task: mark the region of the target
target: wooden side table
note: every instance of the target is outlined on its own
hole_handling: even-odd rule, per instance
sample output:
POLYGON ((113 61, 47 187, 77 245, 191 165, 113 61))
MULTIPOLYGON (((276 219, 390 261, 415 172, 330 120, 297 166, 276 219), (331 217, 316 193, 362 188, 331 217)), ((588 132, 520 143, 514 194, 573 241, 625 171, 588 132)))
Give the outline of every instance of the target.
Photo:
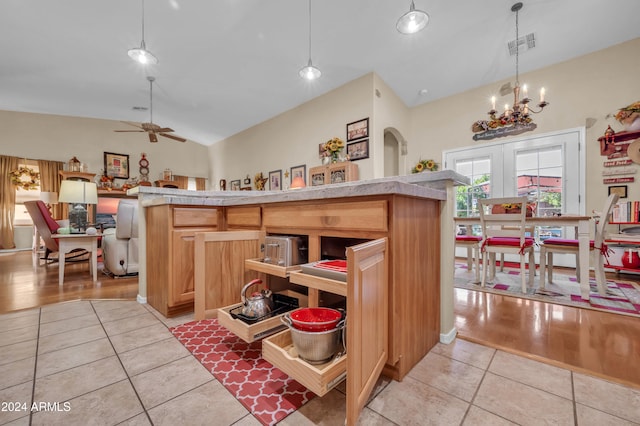
POLYGON ((65 254, 75 249, 84 249, 91 252, 90 268, 93 278, 93 283, 97 282, 97 246, 98 238, 103 235, 99 233, 94 235, 80 234, 55 234, 51 237, 58 239, 59 253, 58 257, 59 263, 59 286, 63 285, 64 278, 65 254))

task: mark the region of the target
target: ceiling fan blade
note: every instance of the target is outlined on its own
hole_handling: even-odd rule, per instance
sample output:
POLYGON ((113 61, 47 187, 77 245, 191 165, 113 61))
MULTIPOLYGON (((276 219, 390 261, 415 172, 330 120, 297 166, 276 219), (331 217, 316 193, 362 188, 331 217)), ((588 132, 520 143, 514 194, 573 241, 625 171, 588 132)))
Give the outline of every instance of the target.
POLYGON ((148 132, 149 137, 149 141, 153 143, 158 142, 157 136, 156 136, 155 132, 148 132))
POLYGON ((181 137, 164 133, 159 133, 160 135, 177 141, 182 142, 186 142, 186 139, 181 137))
POLYGON ((174 132, 174 130, 170 128, 166 127, 164 128, 159 128, 155 130, 156 132, 161 133, 159 132, 165 133, 170 132, 174 132))
POLYGON ((144 132, 144 130, 114 130, 114 132, 144 132))

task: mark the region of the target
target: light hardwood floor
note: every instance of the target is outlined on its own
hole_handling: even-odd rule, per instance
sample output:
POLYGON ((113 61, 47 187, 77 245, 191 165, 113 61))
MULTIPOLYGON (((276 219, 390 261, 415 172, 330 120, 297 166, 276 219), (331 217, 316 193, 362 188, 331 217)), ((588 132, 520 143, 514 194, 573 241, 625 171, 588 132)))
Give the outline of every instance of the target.
MULTIPOLYGON (((640 389, 640 318, 588 310, 460 289, 455 289, 455 327, 460 338, 577 371, 588 373, 640 389)), ((113 299, 135 300, 138 289, 137 277, 116 279, 105 275, 99 269, 98 282, 94 285, 91 281, 87 262, 67 265, 65 269, 65 281, 62 289, 58 285, 58 265, 37 266, 38 257, 30 252, 0 253, 0 314, 70 300, 113 299)), ((617 278, 640 282, 638 275, 625 275, 617 278)))
POLYGON ((64 284, 61 288, 58 284, 58 264, 45 264, 38 259, 42 254, 29 251, 0 252, 0 314, 65 301, 95 299, 122 299, 135 300, 138 292, 138 277, 113 278, 104 274, 102 270, 102 264, 99 263, 97 283, 93 283, 90 275, 88 262, 66 263, 64 284))

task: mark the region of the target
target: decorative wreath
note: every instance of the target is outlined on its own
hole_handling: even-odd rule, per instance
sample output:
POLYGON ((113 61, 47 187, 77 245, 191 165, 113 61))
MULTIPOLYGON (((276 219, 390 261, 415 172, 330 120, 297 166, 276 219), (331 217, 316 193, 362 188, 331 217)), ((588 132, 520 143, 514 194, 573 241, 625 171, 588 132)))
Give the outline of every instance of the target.
POLYGON ((39 173, 30 168, 23 166, 9 173, 11 181, 14 185, 21 188, 25 190, 33 190, 38 188, 39 184, 39 173))

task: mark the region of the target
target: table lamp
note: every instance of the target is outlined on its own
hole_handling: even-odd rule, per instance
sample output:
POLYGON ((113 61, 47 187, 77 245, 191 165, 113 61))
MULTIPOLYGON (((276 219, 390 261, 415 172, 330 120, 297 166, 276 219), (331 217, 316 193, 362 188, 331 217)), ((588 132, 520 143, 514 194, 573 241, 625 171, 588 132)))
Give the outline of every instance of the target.
POLYGON ((68 180, 61 181, 60 193, 58 199, 61 202, 69 203, 69 222, 72 233, 84 233, 87 226, 87 215, 86 204, 97 204, 97 183, 91 182, 68 180))
POLYGON ((303 178, 300 176, 295 176, 292 181, 291 186, 290 184, 290 189, 298 189, 306 187, 306 185, 303 178))

